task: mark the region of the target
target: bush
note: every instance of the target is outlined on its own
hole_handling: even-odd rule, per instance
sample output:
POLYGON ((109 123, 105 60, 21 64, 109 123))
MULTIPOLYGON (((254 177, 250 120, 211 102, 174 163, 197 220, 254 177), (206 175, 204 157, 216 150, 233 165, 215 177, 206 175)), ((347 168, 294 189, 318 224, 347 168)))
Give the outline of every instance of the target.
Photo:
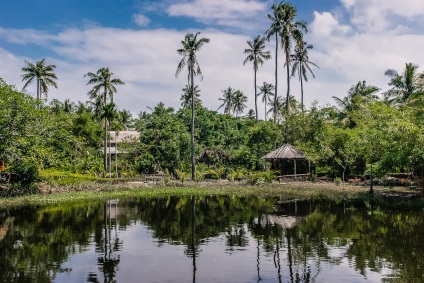
POLYGON ((38 168, 35 162, 29 161, 31 160, 22 159, 15 162, 10 169, 10 171, 15 175, 12 179, 13 184, 14 183, 18 183, 25 187, 27 187, 33 184, 37 181, 38 177, 38 168))

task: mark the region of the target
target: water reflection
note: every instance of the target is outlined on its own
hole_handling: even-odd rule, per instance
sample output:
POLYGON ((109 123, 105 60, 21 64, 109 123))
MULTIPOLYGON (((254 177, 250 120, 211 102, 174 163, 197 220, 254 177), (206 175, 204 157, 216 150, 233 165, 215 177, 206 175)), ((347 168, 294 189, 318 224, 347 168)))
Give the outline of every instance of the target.
POLYGON ((245 198, 220 196, 216 197, 181 197, 126 199, 103 202, 41 207, 25 207, 0 211, 0 282, 35 282, 64 282, 292 282, 411 282, 424 282, 422 270, 424 266, 424 245, 421 239, 424 229, 424 218, 422 212, 385 211, 367 204, 346 201, 340 204, 325 202, 293 201, 255 197, 245 198))

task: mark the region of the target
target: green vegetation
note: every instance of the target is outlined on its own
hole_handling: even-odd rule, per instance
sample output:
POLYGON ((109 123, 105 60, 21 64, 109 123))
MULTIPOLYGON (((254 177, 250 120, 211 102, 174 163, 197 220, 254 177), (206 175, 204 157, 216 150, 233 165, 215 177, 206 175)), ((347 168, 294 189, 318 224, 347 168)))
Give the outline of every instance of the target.
POLYGON ((247 98, 241 91, 228 87, 219 100, 223 102, 224 114, 209 109, 202 105, 200 90, 194 83, 194 76, 203 76, 196 56, 202 46, 208 43, 210 39, 198 37, 199 33, 187 34, 181 42, 183 48, 176 50, 182 58, 177 67, 176 76, 180 75, 186 66, 188 71, 187 83, 183 89, 181 110, 168 107, 162 102, 133 118, 127 110, 119 110, 112 97, 117 91, 116 86, 125 84, 107 68, 101 68, 95 73, 87 73, 88 85, 92 85, 87 102, 58 101, 54 99, 49 103, 40 97, 50 86, 56 87, 55 65, 46 65, 45 58, 33 64, 25 61, 23 80, 27 85, 37 79, 37 100, 0 80, 0 159, 5 161, 6 170, 0 177, 1 195, 17 195, 16 188, 21 188, 23 194, 34 192, 33 185, 36 180, 52 185, 80 185, 87 181, 103 177, 130 178, 167 171, 167 182, 176 177, 183 183, 187 178, 187 168, 191 168, 191 180, 218 179, 243 180, 253 184, 275 180, 275 172, 267 171, 271 165, 263 163, 262 156, 285 143, 293 144, 305 153, 315 165, 314 178, 323 177, 343 183, 350 178, 366 180, 374 177, 371 183, 386 179, 388 174, 405 173, 404 184, 424 186, 424 111, 424 76, 415 64, 407 63, 403 72, 390 69, 386 71, 391 89, 378 96, 380 88, 369 84, 364 80, 353 85, 346 93, 333 98, 338 106, 326 105, 319 108, 317 102, 308 107, 303 106, 303 87, 300 104, 290 93, 290 74, 298 76, 302 86, 308 72, 314 76, 311 66, 318 67, 309 60, 307 52, 313 46, 303 41, 307 23, 296 20, 296 7, 283 2, 272 6, 272 14, 268 15, 271 25, 264 38, 258 37, 248 42, 247 57, 243 63, 253 62, 255 78, 255 102, 257 98, 256 74, 258 67, 271 57, 263 42, 275 35, 276 45, 276 68, 279 40, 284 51, 287 76, 287 98, 277 97, 277 67, 275 86, 264 82, 259 93, 265 106, 269 105, 273 120, 258 120, 257 112, 251 110, 243 117, 247 98), (118 145, 124 154, 112 156, 107 150, 111 142, 109 130, 119 131, 128 129, 138 131, 141 137, 118 145), (7 191, 13 185, 13 194, 7 191))

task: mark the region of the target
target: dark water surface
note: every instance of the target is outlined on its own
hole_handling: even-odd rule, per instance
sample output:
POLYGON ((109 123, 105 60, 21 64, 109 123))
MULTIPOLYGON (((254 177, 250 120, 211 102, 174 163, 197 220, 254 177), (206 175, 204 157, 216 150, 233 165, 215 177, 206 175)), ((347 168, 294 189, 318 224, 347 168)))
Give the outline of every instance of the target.
POLYGON ((183 197, 127 199, 38 207, 31 206, 5 210, 0 210, 0 282, 218 282, 424 282, 424 211, 387 211, 362 203, 349 202, 337 204, 327 202, 287 201, 274 198, 242 198, 231 196, 227 197, 183 197))

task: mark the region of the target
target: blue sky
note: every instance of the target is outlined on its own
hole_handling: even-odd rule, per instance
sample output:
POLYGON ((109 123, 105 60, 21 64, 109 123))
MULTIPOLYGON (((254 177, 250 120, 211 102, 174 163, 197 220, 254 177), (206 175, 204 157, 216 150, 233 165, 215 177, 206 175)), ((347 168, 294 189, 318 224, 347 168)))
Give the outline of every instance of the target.
MULTIPOLYGON (((253 66, 243 65, 246 42, 267 29, 269 25, 267 17, 273 1, 263 0, 166 0, 156 1, 122 0, 18 0, 14 1, 3 1, 0 12, 0 77, 22 89, 21 72, 25 60, 33 62, 45 58, 47 63, 57 65, 58 89, 51 89, 48 98, 66 99, 86 101, 89 88, 86 84, 85 72, 94 72, 101 67, 109 67, 115 76, 125 81, 126 86, 119 86, 116 100, 118 107, 128 109, 135 114, 161 102, 179 109, 181 91, 186 82, 186 73, 182 73, 179 78, 175 78, 175 71, 180 58, 176 51, 186 32, 198 32, 212 41, 199 51, 199 60, 204 77, 203 81, 195 80, 201 90, 201 97, 205 106, 217 110, 223 89, 230 87, 241 90, 249 97, 248 108, 254 108, 253 87, 253 66)), ((384 70, 391 68, 402 71, 406 63, 411 62, 424 66, 423 37, 424 19, 424 1, 412 0, 398 1, 394 0, 292 0, 298 11, 298 19, 307 20, 309 32, 304 38, 315 47, 309 53, 310 59, 321 68, 314 69, 315 79, 311 77, 305 88, 305 101, 308 106, 316 99, 320 105, 333 102, 332 96, 344 97, 351 85, 363 80, 384 90, 388 88, 384 70)), ((265 82, 274 83, 274 60, 269 60, 258 71, 258 86, 265 82)), ((284 69, 282 64, 279 69, 279 95, 284 95, 286 90, 284 69)), ((295 76, 291 81, 293 95, 300 99, 298 80, 295 76)), ((274 57, 274 42, 270 41, 267 46, 274 57)), ((27 88, 29 94, 35 94, 35 85, 27 88)), ((264 117, 260 102, 259 115, 264 117)), ((278 59, 283 62, 282 51, 278 59)))

